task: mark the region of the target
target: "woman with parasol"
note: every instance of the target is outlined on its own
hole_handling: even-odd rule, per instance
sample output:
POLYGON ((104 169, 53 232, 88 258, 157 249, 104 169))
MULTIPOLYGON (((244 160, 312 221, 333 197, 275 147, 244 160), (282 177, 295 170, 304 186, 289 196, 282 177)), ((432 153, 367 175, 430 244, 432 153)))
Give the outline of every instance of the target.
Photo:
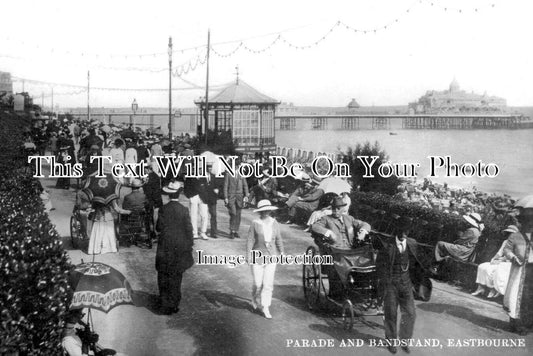
POLYGON ((104 169, 105 176, 101 178, 96 176, 97 171, 88 177, 86 184, 82 191, 86 194, 92 203, 92 208, 94 209, 93 224, 90 234, 90 238, 88 250, 88 254, 93 254, 113 253, 118 251, 116 242, 115 227, 116 214, 130 214, 131 211, 122 209, 118 204, 119 193, 121 185, 117 178, 113 177, 109 171, 109 164, 104 169))
POLYGON ((533 325, 533 311, 530 307, 533 295, 533 253, 532 248, 533 218, 533 194, 518 201, 515 206, 518 210, 517 219, 520 225, 519 232, 513 233, 509 236, 508 243, 504 249, 503 254, 512 264, 507 287, 504 299, 504 308, 508 311, 512 331, 525 335, 533 325))
POLYGON ((69 356, 76 356, 89 354, 98 356, 113 355, 117 354, 114 350, 101 347, 98 343, 99 336, 94 331, 94 325, 91 311, 95 309, 107 313, 112 309, 120 305, 133 304, 131 296, 132 291, 129 283, 122 273, 110 266, 102 263, 96 262, 83 263, 76 266, 71 272, 69 277, 71 285, 74 291, 68 312, 65 319, 66 324, 62 336, 62 346, 69 356), (84 315, 83 308, 87 308, 87 318, 85 323, 82 319, 84 315))

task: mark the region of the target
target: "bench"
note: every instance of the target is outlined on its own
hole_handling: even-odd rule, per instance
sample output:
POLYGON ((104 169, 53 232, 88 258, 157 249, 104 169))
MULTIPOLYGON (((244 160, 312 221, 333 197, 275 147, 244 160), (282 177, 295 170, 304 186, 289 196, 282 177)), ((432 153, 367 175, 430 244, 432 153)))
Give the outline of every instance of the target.
POLYGON ((448 256, 443 260, 440 266, 438 275, 442 280, 454 282, 463 286, 467 289, 474 289, 476 282, 478 265, 484 262, 486 262, 483 253, 487 246, 487 240, 480 238, 474 250, 466 262, 449 256, 448 256))

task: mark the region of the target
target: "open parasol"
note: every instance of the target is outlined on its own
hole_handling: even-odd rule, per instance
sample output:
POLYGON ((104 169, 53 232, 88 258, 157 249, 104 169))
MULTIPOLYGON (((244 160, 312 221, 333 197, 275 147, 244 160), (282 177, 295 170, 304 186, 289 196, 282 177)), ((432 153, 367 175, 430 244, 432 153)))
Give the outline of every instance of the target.
POLYGON ((533 195, 529 195, 522 198, 515 203, 515 207, 518 208, 533 208, 533 195))
POLYGON ((331 193, 329 192, 335 193, 339 195, 344 192, 351 192, 351 187, 348 182, 342 179, 334 177, 330 177, 321 181, 318 187, 318 188, 323 190, 326 193, 331 193))
POLYGON ((77 265, 70 276, 71 285, 74 287, 74 293, 70 308, 74 309, 85 308, 97 309, 107 313, 113 308, 119 305, 129 304, 133 304, 131 296, 131 288, 129 283, 121 272, 110 266, 99 262, 91 262, 77 265))
POLYGON ((105 173, 105 177, 100 178, 96 177, 97 172, 92 173, 94 174, 89 175, 82 191, 87 194, 87 195, 92 202, 100 203, 106 205, 110 203, 115 199, 119 198, 120 189, 121 185, 119 180, 110 173, 105 173))
POLYGON ((163 130, 159 127, 157 128, 153 131, 154 136, 155 135, 164 135, 164 134, 163 130))
POLYGON ((212 165, 211 173, 216 175, 219 174, 223 173, 225 171, 225 167, 218 158, 223 156, 216 155, 215 153, 209 151, 205 151, 199 156, 204 157, 206 164, 208 163, 212 163, 213 167, 212 165))
POLYGON ((99 129, 102 131, 106 133, 107 134, 109 134, 111 131, 111 127, 108 125, 104 125, 99 129))

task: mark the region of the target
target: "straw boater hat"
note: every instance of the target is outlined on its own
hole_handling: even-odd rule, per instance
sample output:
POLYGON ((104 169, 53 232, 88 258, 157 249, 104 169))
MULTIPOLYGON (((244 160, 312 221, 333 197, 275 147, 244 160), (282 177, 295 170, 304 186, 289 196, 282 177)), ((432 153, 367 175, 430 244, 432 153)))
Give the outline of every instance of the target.
POLYGON ((266 199, 262 200, 260 200, 257 205, 257 209, 254 210, 255 213, 263 211, 268 211, 277 210, 278 208, 274 206, 272 206, 270 201, 266 199))
POLYGON ((162 190, 167 193, 171 194, 173 193, 177 193, 179 189, 183 187, 183 183, 178 181, 174 181, 170 183, 165 188, 164 186, 162 190))
POLYGON ((482 221, 481 216, 477 213, 470 213, 466 215, 463 215, 463 218, 474 227, 479 228, 482 221))
POLYGON ((519 230, 517 226, 513 225, 509 225, 508 227, 507 225, 507 228, 503 230, 504 232, 517 233, 519 232, 519 230))

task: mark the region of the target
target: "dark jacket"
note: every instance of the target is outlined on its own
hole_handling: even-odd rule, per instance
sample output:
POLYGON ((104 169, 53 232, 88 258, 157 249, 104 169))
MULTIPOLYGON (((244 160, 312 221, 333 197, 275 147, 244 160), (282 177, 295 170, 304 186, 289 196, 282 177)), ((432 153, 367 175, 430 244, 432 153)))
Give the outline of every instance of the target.
POLYGON ((186 178, 184 184, 184 193, 187 198, 192 198, 198 194, 203 203, 207 204, 208 200, 208 186, 206 178, 186 178))
POLYGON ((218 199, 223 193, 223 180, 219 178, 216 178, 215 174, 209 173, 210 175, 209 180, 207 183, 207 204, 216 204, 218 199), (215 189, 218 189, 218 193, 215 192, 215 189))
POLYGON ((244 205, 243 198, 248 196, 249 192, 247 183, 246 179, 240 176, 237 172, 235 178, 226 172, 224 180, 224 198, 228 200, 228 205, 234 204, 241 209, 244 205))
POLYGON ((329 230, 334 234, 326 239, 333 247, 340 249, 350 249, 355 247, 358 233, 361 229, 363 229, 370 233, 371 229, 369 224, 363 221, 358 220, 349 215, 342 215, 339 217, 343 220, 344 225, 336 218, 330 215, 326 215, 314 224, 311 226, 312 232, 321 235, 325 235, 329 230), (344 229, 347 237, 349 241, 343 241, 342 236, 341 229, 344 229))
POLYGON ((188 209, 182 205, 177 201, 171 200, 168 204, 164 205, 159 211, 159 217, 157 227, 161 233, 158 243, 156 257, 156 271, 170 274, 183 272, 189 268, 195 263, 192 255, 193 243, 193 235, 190 217, 188 209))
POLYGON ((158 208, 162 206, 161 185, 161 178, 153 171, 148 174, 148 181, 143 187, 144 192, 148 203, 150 207, 158 208))
POLYGON ((122 206, 123 209, 129 210, 137 212, 141 212, 144 211, 147 202, 145 194, 139 189, 133 189, 132 192, 125 196, 122 206))
MULTIPOLYGON (((432 289, 432 283, 428 276, 428 271, 420 261, 417 250, 417 244, 415 240, 411 238, 406 238, 406 244, 409 255, 409 271, 410 277, 413 287, 414 297, 418 300, 429 301, 432 289)), ((392 270, 394 262, 394 258, 399 255, 399 253, 394 236, 391 241, 387 241, 383 238, 378 238, 374 244, 374 248, 378 249, 378 254, 376 260, 376 266, 380 279, 385 285, 391 281, 392 275, 392 270)))

